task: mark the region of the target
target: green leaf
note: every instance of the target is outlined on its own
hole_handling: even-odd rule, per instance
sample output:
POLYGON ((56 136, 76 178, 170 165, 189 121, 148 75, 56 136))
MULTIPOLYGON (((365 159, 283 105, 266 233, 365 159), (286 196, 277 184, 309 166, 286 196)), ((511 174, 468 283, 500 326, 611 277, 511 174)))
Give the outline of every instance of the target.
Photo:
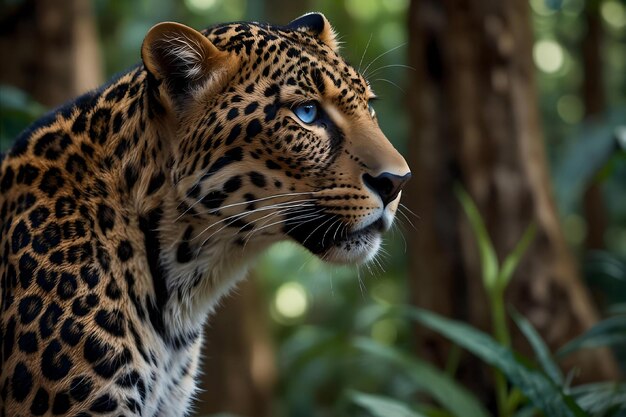
POLYGON ((227 413, 220 413, 216 414, 212 414, 207 416, 208 417, 242 417, 240 416, 235 414, 227 413))
POLYGON ((622 315, 626 314, 626 303, 620 303, 612 305, 608 308, 608 314, 615 315, 622 315))
POLYGON ((356 338, 354 344, 357 348, 368 353, 385 359, 395 364, 405 371, 412 381, 431 396, 444 408, 448 410, 457 417, 486 417, 490 415, 475 397, 442 371, 429 363, 390 347, 378 343, 366 338, 356 338))
POLYGON ((614 107, 598 117, 590 118, 574 130, 575 134, 564 142, 568 145, 562 151, 557 163, 552 168, 555 198, 562 213, 570 213, 574 211, 576 206, 580 204, 585 190, 612 155, 620 150, 615 133, 616 128, 623 125, 626 118, 626 107, 614 107))
POLYGON ((556 385, 563 385, 563 376, 558 366, 554 361, 548 347, 547 346, 539 334, 528 320, 520 314, 514 310, 511 310, 510 313, 513 319, 532 347, 539 362, 546 373, 556 385))
POLYGON ((537 411, 535 407, 531 405, 532 406, 527 406, 522 408, 516 412, 513 416, 514 417, 534 417, 537 415, 537 411))
POLYGON ((497 368, 509 379, 511 383, 518 387, 533 404, 547 415, 553 417, 581 417, 587 415, 576 404, 573 399, 564 393, 545 375, 539 371, 531 368, 523 363, 524 359, 516 357, 511 350, 499 344, 488 335, 468 325, 448 319, 422 309, 412 308, 408 311, 409 316, 429 328, 439 333, 473 353, 487 363, 497 368))
POLYGON ((598 383, 586 384, 572 388, 571 393, 581 407, 591 414, 604 416, 608 414, 609 409, 614 412, 618 410, 626 411, 626 384, 622 383, 608 382, 600 382, 598 383))
POLYGON ((505 259, 499 272, 497 280, 497 284, 501 289, 505 289, 523 256, 526 252, 529 246, 535 237, 537 228, 535 223, 533 221, 526 229, 522 237, 512 252, 505 259))
POLYGON ((368 411, 371 414, 376 417, 425 417, 427 416, 412 410, 400 401, 386 397, 377 395, 373 395, 354 391, 349 394, 352 401, 368 411))
POLYGON ((605 319, 597 323, 587 331, 573 340, 569 342, 557 352, 557 357, 563 357, 577 350, 591 348, 621 344, 626 344, 626 316, 620 315, 605 319))
POLYGON ((483 277, 483 282, 486 288, 491 290, 495 287, 497 280, 499 266, 495 251, 485 226, 478 209, 467 192, 460 186, 455 186, 455 192, 468 218, 476 238, 479 250, 481 261, 483 277))

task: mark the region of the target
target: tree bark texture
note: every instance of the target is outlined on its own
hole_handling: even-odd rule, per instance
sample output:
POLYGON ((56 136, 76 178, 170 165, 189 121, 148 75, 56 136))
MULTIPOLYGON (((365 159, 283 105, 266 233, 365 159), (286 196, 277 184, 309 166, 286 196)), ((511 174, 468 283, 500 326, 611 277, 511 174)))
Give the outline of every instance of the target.
POLYGON ((0 55, 11 63, 0 66, 0 83, 11 84, 29 93, 36 100, 47 107, 54 107, 89 90, 97 87, 103 82, 102 63, 94 17, 91 2, 83 0, 26 0, 11 6, 5 6, 0 15, 0 55))
POLYGON ((196 408, 198 416, 221 412, 228 412, 243 416, 258 417, 271 415, 271 400, 276 377, 275 368, 274 351, 267 322, 266 309, 257 284, 257 280, 252 276, 249 280, 239 285, 237 292, 223 300, 221 305, 210 319, 205 331, 203 357, 203 374, 196 408))
MULTIPOLYGON (((530 223, 535 222, 539 231, 506 292, 506 301, 529 318, 554 350, 592 325, 597 319, 597 314, 564 239, 551 189, 538 110, 531 53, 533 42, 528 2, 517 0, 490 1, 474 0, 413 0, 409 11, 409 64, 417 70, 411 74, 409 104, 412 125, 408 157, 414 175, 405 197, 411 209, 421 217, 416 231, 410 238, 411 252, 410 267, 413 302, 422 307, 465 320, 483 330, 490 330, 489 309, 481 278, 481 267, 475 238, 452 190, 458 182, 469 192, 482 214, 500 260, 512 250, 530 223)), ((579 381, 616 376, 611 355, 594 353, 575 359, 580 368, 579 381)), ((439 363, 444 363, 448 350, 447 343, 418 328, 420 353, 439 363)), ((474 388, 480 391, 490 377, 476 364, 466 360, 461 368, 474 388)), ((518 337, 516 347, 522 346, 518 337)))
MULTIPOLYGON (((587 31, 582 41, 582 55, 583 73, 582 94, 586 118, 591 119, 595 117, 600 117, 605 110, 605 98, 603 81, 602 60, 601 56, 603 31, 599 8, 600 0, 587 0, 585 10, 585 18, 587 31)), ((601 185, 596 182, 592 182, 584 193, 583 202, 583 210, 587 227, 587 232, 585 240, 585 247, 589 250, 597 250, 604 249, 604 234, 607 228, 606 209, 603 200, 601 185)))

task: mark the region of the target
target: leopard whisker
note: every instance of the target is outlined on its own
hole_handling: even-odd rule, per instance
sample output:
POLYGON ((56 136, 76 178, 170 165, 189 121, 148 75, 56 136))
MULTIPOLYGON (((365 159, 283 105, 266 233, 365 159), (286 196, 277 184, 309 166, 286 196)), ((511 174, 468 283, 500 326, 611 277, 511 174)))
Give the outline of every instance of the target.
POLYGON ((418 220, 420 220, 420 216, 415 213, 404 204, 402 203, 400 203, 399 206, 403 208, 416 218, 418 220))
POLYGON ((389 83, 389 84, 394 86, 400 90, 403 94, 406 93, 404 89, 403 89, 396 83, 387 79, 381 78, 376 78, 378 79, 374 79, 374 81, 383 81, 389 83))
POLYGON ((380 54, 368 64, 366 68, 363 71, 363 76, 367 78, 367 72, 370 67, 381 58, 386 55, 406 45, 409 42, 405 42, 401 44, 384 52, 380 54))
POLYGON ((365 292, 367 292, 367 290, 361 277, 361 272, 360 267, 358 264, 356 268, 357 272, 357 278, 359 286, 361 292, 362 298, 365 298, 365 292))
POLYGON ((323 247, 324 244, 324 241, 328 233, 337 223, 341 222, 341 218, 337 218, 326 230, 323 235, 321 243, 323 247))
POLYGON ((401 68, 408 69, 416 72, 416 68, 413 67, 408 65, 402 64, 388 64, 390 65, 386 65, 379 67, 378 67, 371 72, 369 76, 372 77, 376 75, 379 72, 385 69, 390 68, 401 68))
MULTIPOLYGON (((299 226, 322 217, 318 214, 324 211, 320 208, 317 212, 313 213, 308 213, 296 216, 289 220, 294 220, 299 219, 297 220, 307 219, 297 225, 299 226)), ((277 224, 283 223, 286 220, 282 219, 282 220, 270 223, 263 226, 259 228, 251 230, 246 237, 244 237, 245 242, 244 245, 244 249, 255 233, 257 233, 264 229, 271 227, 277 224)), ((290 231, 295 229, 295 227, 290 230, 290 231)))
POLYGON ((264 211, 270 210, 278 208, 295 207, 299 207, 303 205, 309 205, 313 199, 305 199, 303 200, 298 200, 286 202, 278 203, 268 206, 260 207, 256 209, 242 213, 238 213, 225 218, 215 222, 208 226, 193 238, 191 240, 195 240, 207 231, 213 227, 219 224, 233 220, 239 219, 259 212, 264 211))
MULTIPOLYGON (((304 218, 313 217, 317 218, 322 217, 318 214, 323 212, 323 209, 317 209, 319 210, 314 213, 308 213, 301 215, 296 216, 290 219, 291 220, 298 220, 304 218)), ((262 226, 261 228, 255 229, 250 232, 258 232, 262 230, 283 222, 285 221, 283 220, 262 226)), ((305 222, 299 223, 296 227, 297 227, 312 220, 306 220, 305 222)), ((290 232, 296 228, 294 227, 294 229, 290 229, 290 232)))
POLYGON ((416 230, 417 230, 417 228, 411 221, 408 217, 402 210, 398 210, 398 213, 400 213, 412 227, 416 230))
MULTIPOLYGON (((228 223, 223 226, 214 232, 204 240, 200 246, 201 247, 203 247, 209 239, 230 225, 228 223)), ((281 212, 287 212, 294 209, 301 209, 302 206, 306 206, 306 204, 302 204, 288 207, 284 207, 279 210, 281 212)), ((195 237, 197 238, 209 229, 207 228, 197 236, 195 237)), ((272 213, 269 214, 275 215, 279 213, 274 212, 272 213)), ((252 224, 256 221, 253 221, 249 224, 252 224)), ((244 216, 239 217, 240 218, 244 216)), ((268 216, 263 216, 266 217, 268 216)))
POLYGON ((406 239, 400 227, 397 223, 392 224, 394 231, 397 230, 403 242, 404 250, 405 255, 407 252, 407 247, 408 247, 406 239))
POLYGON ((367 43, 365 49, 359 62, 358 69, 359 74, 361 71, 361 67, 365 56, 367 52, 371 42, 373 35, 373 33, 371 33, 367 43))
POLYGON ((327 221, 333 220, 333 217, 330 217, 330 218, 323 222, 319 225, 311 232, 309 234, 304 240, 302 243, 303 247, 304 246, 307 240, 321 227, 325 224, 329 222, 327 221))
MULTIPOLYGON (((253 200, 241 202, 233 203, 214 209, 209 210, 204 214, 213 214, 221 210, 242 205, 249 204, 257 203, 261 201, 265 201, 276 198, 285 197, 297 196, 302 195, 312 195, 317 194, 322 192, 322 190, 318 191, 303 192, 291 193, 286 193, 269 196, 260 198, 253 200)), ((173 221, 175 222, 179 220, 186 214, 195 206, 201 202, 209 193, 208 193, 191 205, 181 214, 173 221)))

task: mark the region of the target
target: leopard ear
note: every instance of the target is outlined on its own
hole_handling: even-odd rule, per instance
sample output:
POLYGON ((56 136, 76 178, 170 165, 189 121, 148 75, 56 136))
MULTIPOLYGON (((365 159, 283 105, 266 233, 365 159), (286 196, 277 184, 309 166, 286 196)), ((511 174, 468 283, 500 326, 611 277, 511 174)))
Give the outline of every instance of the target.
POLYGON ((315 12, 304 15, 294 20, 287 25, 286 28, 291 30, 295 30, 307 33, 318 38, 332 49, 336 51, 338 50, 338 43, 336 39, 336 34, 326 17, 322 13, 315 12))
POLYGON ((151 74, 158 79, 164 81, 168 92, 175 100, 188 95, 201 87, 206 85, 208 81, 215 83, 225 78, 233 67, 233 60, 229 53, 217 49, 203 34, 196 30, 181 24, 172 22, 164 22, 156 25, 151 28, 145 38, 142 47, 142 58, 144 65, 151 74))

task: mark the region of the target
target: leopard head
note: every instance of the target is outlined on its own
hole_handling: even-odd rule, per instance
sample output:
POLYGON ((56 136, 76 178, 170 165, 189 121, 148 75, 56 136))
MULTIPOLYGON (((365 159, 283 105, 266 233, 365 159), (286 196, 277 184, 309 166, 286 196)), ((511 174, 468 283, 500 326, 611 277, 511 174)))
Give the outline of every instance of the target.
POLYGON ((240 246, 243 250, 256 251, 280 240, 293 239, 324 260, 337 263, 358 263, 370 260, 380 248, 381 236, 392 225, 403 187, 411 175, 408 165, 380 130, 372 103, 376 97, 367 81, 339 55, 335 34, 326 18, 314 12, 281 27, 254 23, 238 23, 215 26, 203 32, 175 23, 162 23, 152 28, 145 39, 142 50, 143 64, 159 84, 160 99, 169 117, 173 134, 170 143, 174 161, 171 171, 179 211, 177 220, 186 225, 184 239, 199 248, 240 246))

